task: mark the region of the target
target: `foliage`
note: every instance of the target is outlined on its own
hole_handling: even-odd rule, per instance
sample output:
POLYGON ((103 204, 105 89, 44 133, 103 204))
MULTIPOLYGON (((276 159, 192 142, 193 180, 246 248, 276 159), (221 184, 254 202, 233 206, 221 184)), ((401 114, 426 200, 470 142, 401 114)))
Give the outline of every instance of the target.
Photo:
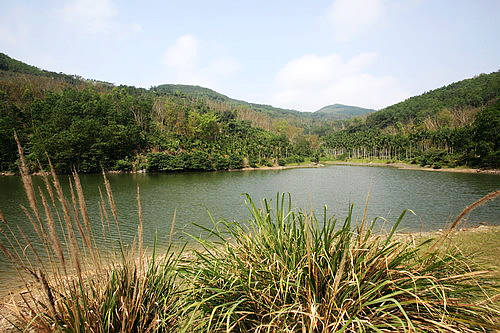
POLYGON ((471 127, 471 137, 466 148, 464 159, 466 163, 476 166, 483 166, 496 168, 500 168, 500 100, 494 104, 481 111, 477 116, 471 127))
POLYGON ((463 80, 438 89, 433 90, 419 96, 412 97, 400 103, 390 106, 375 113, 371 114, 367 117, 367 123, 370 127, 383 128, 400 123, 412 121, 423 121, 425 117, 436 114, 446 108, 454 109, 458 109, 466 107, 481 107, 485 105, 489 102, 498 98, 500 94, 500 71, 489 74, 482 74, 470 79, 463 80))
POLYGON ((119 91, 115 91, 108 95, 101 95, 91 90, 78 91, 69 89, 59 94, 49 93, 45 99, 34 102, 30 110, 32 125, 31 145, 29 159, 44 161, 46 152, 52 156, 56 170, 60 172, 69 172, 73 166, 80 172, 99 172, 101 168, 110 169, 115 165, 116 161, 130 156, 145 145, 145 132, 134 119, 133 114, 134 109, 139 109, 144 106, 138 101, 131 101, 129 96, 119 91))

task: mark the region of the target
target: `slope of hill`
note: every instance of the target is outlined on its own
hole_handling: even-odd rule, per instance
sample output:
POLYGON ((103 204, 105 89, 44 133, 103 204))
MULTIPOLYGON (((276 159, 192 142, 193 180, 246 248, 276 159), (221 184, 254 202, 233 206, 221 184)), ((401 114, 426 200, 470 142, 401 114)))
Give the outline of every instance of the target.
POLYGON ((48 77, 61 79, 67 82, 74 83, 80 80, 83 80, 83 78, 74 75, 70 75, 66 74, 53 72, 40 69, 34 66, 29 65, 18 60, 12 58, 3 53, 0 52, 0 71, 12 72, 17 73, 28 74, 38 76, 48 77))
POLYGON ((0 171, 16 170, 16 146, 13 136, 14 130, 28 153, 27 158, 32 172, 39 169, 38 161, 46 167, 46 152, 51 158, 57 172, 68 172, 74 167, 81 172, 96 172, 102 168, 122 170, 143 169, 158 171, 189 170, 219 170, 237 168, 247 165, 271 165, 287 158, 291 161, 301 161, 307 156, 313 156, 319 147, 318 138, 310 135, 313 124, 321 122, 312 119, 305 113, 235 100, 207 88, 182 85, 164 85, 148 89, 99 82, 75 76, 46 71, 1 54, 0 85, 0 162, 0 171))
POLYGON ((324 115, 330 117, 334 119, 347 119, 360 116, 371 113, 375 112, 377 110, 364 108, 359 107, 340 104, 332 104, 334 105, 329 105, 322 108, 314 112, 314 115, 324 115))
POLYGON ((158 86, 150 88, 150 90, 159 96, 166 95, 172 95, 178 93, 184 94, 184 95, 196 98, 208 98, 216 101, 225 102, 230 100, 230 98, 211 89, 199 86, 192 85, 176 84, 163 84, 158 86))
POLYGON ((9 79, 13 77, 25 75, 25 79, 30 77, 52 79, 50 80, 55 80, 62 84, 77 85, 87 84, 98 85, 101 87, 111 87, 114 85, 104 81, 84 79, 83 77, 76 75, 72 75, 44 70, 12 58, 5 54, 0 52, 0 78, 5 78, 9 79))
POLYGON ((309 113, 293 110, 274 107, 269 105, 257 104, 231 98, 208 88, 192 85, 170 84, 165 84, 151 88, 151 90, 159 96, 180 93, 187 96, 197 98, 206 98, 218 102, 224 102, 236 107, 241 106, 249 108, 255 111, 262 112, 272 117, 288 116, 301 117, 310 117, 309 113))
POLYGON ((404 124, 409 122, 418 123, 423 122, 426 118, 435 117, 441 112, 445 110, 451 112, 462 113, 467 112, 467 109, 476 109, 495 102, 500 96, 500 71, 487 74, 481 74, 472 78, 459 81, 451 84, 408 99, 371 114, 367 118, 367 125, 372 127, 383 128, 400 123, 404 124))
POLYGON ((333 131, 322 139, 331 154, 345 157, 393 159, 410 161, 424 166, 428 165, 436 167, 463 165, 477 167, 500 168, 500 71, 487 74, 483 74, 448 85, 408 99, 404 101, 368 115, 364 121, 359 119, 340 131, 333 131))

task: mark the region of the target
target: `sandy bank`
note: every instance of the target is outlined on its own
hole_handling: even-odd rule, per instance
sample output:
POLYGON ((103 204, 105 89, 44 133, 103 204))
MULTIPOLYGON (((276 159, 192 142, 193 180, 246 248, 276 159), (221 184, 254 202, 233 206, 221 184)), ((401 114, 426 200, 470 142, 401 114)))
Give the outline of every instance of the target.
POLYGON ((468 173, 478 173, 487 174, 500 175, 500 170, 496 169, 485 169, 463 168, 446 168, 436 169, 398 162, 399 163, 380 163, 366 162, 332 161, 326 161, 325 164, 334 165, 341 165, 362 166, 385 167, 392 167, 400 169, 421 170, 425 171, 442 172, 468 173))

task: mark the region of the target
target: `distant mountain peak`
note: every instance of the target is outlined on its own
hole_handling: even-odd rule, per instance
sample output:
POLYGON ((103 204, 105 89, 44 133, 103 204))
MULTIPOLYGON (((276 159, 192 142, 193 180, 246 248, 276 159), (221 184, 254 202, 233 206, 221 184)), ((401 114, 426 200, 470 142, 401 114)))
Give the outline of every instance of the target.
POLYGON ((377 110, 347 105, 336 103, 331 105, 326 106, 314 112, 314 114, 322 115, 337 119, 346 119, 360 116, 371 113, 377 110))

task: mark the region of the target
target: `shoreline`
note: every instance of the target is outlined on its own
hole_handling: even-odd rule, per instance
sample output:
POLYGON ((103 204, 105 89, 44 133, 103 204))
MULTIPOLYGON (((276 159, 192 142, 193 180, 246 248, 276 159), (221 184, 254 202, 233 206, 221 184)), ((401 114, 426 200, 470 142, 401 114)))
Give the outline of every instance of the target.
MULTIPOLYGON (((269 170, 281 170, 299 168, 317 168, 326 166, 320 163, 307 163, 309 164, 296 165, 274 166, 266 166, 251 168, 253 167, 245 167, 238 169, 216 170, 182 170, 167 172, 148 172, 144 170, 130 171, 123 171, 109 170, 104 173, 108 174, 132 174, 165 173, 172 173, 195 172, 217 172, 226 171, 230 172, 241 171, 269 170)), ((0 176, 15 176, 20 174, 11 172, 0 172, 0 176)), ((32 176, 42 176, 44 172, 37 172, 29 174, 32 176)), ((102 174, 100 173, 87 173, 90 174, 102 174)))
POLYGON ((466 173, 474 173, 485 174, 500 175, 500 169, 486 169, 464 168, 446 168, 436 169, 428 167, 423 167, 416 165, 408 164, 400 162, 392 163, 361 162, 337 161, 323 161, 322 163, 329 165, 340 165, 359 166, 382 167, 390 167, 399 169, 414 170, 428 171, 437 172, 443 172, 466 173))
POLYGON ((326 165, 319 163, 307 163, 309 164, 295 165, 276 166, 272 166, 268 167, 267 166, 259 167, 251 168, 253 167, 246 167, 239 169, 233 169, 227 171, 245 171, 266 170, 283 170, 287 169, 304 168, 316 168, 323 167, 326 165))
MULTIPOLYGON (((481 174, 500 175, 500 169, 488 169, 466 168, 444 168, 436 169, 429 167, 423 167, 416 165, 409 164, 401 162, 392 163, 366 162, 342 161, 337 161, 333 160, 331 161, 322 161, 319 163, 311 163, 295 165, 275 166, 249 167, 244 167, 240 169, 214 170, 215 171, 227 171, 231 172, 238 171, 278 170, 282 170, 300 168, 316 168, 323 167, 327 165, 365 166, 376 167, 390 167, 399 169, 412 170, 439 172, 470 173, 481 174)), ((130 171, 120 171, 108 170, 106 174, 142 174, 151 173, 144 170, 130 171)), ((12 172, 0 172, 0 176, 15 176, 19 174, 12 172)), ((37 172, 30 175, 37 176, 44 175, 40 172, 37 172)), ((186 170, 186 172, 195 171, 197 170, 186 170)), ((211 172, 209 171, 200 171, 203 172, 211 172)))

